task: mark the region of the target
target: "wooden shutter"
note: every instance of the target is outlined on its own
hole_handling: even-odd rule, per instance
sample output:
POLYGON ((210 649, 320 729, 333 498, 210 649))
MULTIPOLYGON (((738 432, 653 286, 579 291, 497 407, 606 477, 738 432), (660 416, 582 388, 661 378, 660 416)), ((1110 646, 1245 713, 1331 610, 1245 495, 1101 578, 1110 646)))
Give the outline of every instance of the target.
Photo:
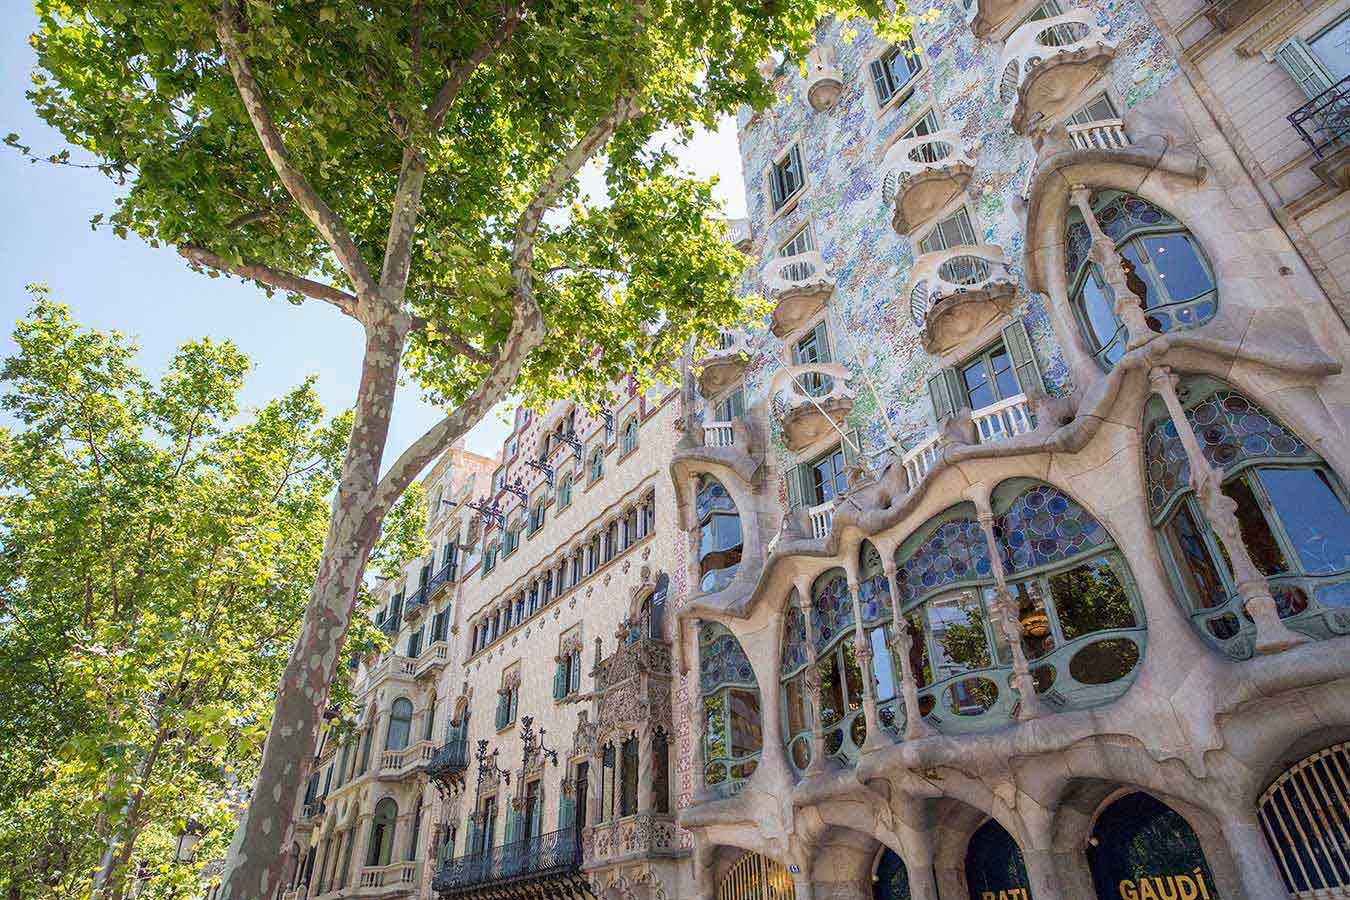
POLYGON ((555 674, 553 688, 553 697, 554 701, 563 699, 566 695, 566 686, 567 674, 564 660, 559 660, 555 665, 555 674))
POLYGON ((1316 98, 1333 86, 1334 80, 1323 63, 1302 39, 1294 38, 1285 43, 1274 52, 1274 60, 1286 70, 1309 99, 1316 98))
POLYGON ((771 197, 774 211, 781 207, 785 199, 782 181, 782 170, 780 164, 773 164, 770 169, 769 178, 770 176, 771 197))
POLYGON ((1003 329, 1004 341, 1012 362, 1020 386, 1024 394, 1045 393, 1045 387, 1025 325, 1020 318, 1015 318, 1012 323, 1003 329))
POLYGON ((956 408, 956 399, 951 390, 950 382, 947 376, 948 370, 940 370, 928 379, 928 388, 933 408, 934 417, 938 425, 954 414, 956 408))
POLYGON ((468 848, 469 848, 469 853, 474 854, 482 852, 483 849, 482 844, 483 833, 480 825, 476 822, 471 820, 470 823, 468 848))
POLYGON ((559 819, 559 830, 564 830, 573 827, 575 823, 575 799, 576 787, 574 786, 572 794, 563 792, 560 798, 559 819))
POLYGON ((512 844, 518 837, 520 815, 508 803, 507 808, 506 831, 504 840, 504 844, 512 844))
POLYGON ((819 363, 830 363, 832 359, 826 323, 822 321, 815 326, 815 337, 817 345, 818 358, 819 363))
POLYGON ((539 789, 535 800, 533 818, 531 825, 531 829, 530 838, 536 839, 540 836, 543 817, 543 811, 545 799, 545 794, 542 779, 539 783, 539 789))
POLYGON ((848 432, 846 439, 841 442, 841 448, 846 469, 854 465, 862 459, 862 435, 860 430, 855 429, 848 432))
POLYGON ((882 59, 879 58, 871 61, 869 68, 879 103, 884 104, 890 99, 891 95, 890 85, 886 66, 882 59))
POLYGON ((809 481, 806 476, 810 466, 806 464, 796 464, 789 469, 786 476, 786 483, 788 499, 788 511, 794 511, 802 507, 808 500, 809 481))

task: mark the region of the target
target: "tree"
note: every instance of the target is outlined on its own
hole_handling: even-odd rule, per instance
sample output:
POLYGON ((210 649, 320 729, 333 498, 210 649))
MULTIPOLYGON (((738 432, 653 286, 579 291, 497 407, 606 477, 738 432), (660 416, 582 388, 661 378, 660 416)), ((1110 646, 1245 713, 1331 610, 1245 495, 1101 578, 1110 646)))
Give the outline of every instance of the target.
POLYGON ((0 432, 0 672, 0 867, 0 892, 30 898, 82 897, 100 877, 110 894, 119 890, 130 868, 153 875, 144 896, 166 896, 176 885, 182 893, 198 878, 195 867, 174 862, 174 841, 190 816, 207 826, 206 851, 234 824, 230 793, 256 767, 278 677, 300 624, 351 424, 348 414, 325 421, 310 381, 249 414, 236 405, 249 362, 233 345, 202 340, 184 344, 157 385, 135 368, 135 348, 124 336, 83 330, 42 289, 34 289, 36 304, 14 333, 17 352, 0 366, 0 406, 17 424, 0 432))
POLYGON ((269 896, 282 877, 284 847, 322 707, 381 519, 419 472, 513 389, 534 405, 564 393, 592 403, 620 375, 666 376, 686 339, 703 345, 746 314, 735 287, 744 262, 727 244, 708 185, 678 175, 673 154, 652 141, 661 132, 683 135, 745 104, 764 105, 771 89, 756 67, 778 47, 803 56, 818 19, 830 11, 885 13, 877 0, 455 0, 383 4, 351 0, 148 0, 131 10, 118 0, 39 0, 38 69, 30 95, 40 115, 128 187, 108 221, 117 232, 172 246, 196 267, 246 278, 295 302, 321 300, 360 324, 366 337, 352 433, 304 625, 281 682, 258 781, 231 850, 222 893, 232 899, 269 896), (449 412, 386 467, 384 456, 395 386, 402 366, 449 412), (588 202, 576 186, 580 169, 603 154, 608 202, 588 202))

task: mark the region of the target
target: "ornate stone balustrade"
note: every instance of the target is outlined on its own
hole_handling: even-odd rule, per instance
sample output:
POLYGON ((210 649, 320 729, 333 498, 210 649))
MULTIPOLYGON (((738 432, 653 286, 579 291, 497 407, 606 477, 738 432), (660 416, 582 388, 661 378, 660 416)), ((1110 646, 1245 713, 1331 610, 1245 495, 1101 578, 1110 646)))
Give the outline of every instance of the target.
POLYGON ((738 332, 723 332, 719 343, 699 360, 697 364, 700 369, 698 377, 699 390, 706 397, 715 396, 730 386, 742 376, 748 362, 749 346, 745 335, 738 332))
POLYGON ((1075 125, 1067 125, 1066 130, 1074 147, 1080 150, 1119 149, 1131 146, 1132 142, 1125 129, 1123 119, 1106 119, 1075 125))
POLYGON ((884 173, 883 196, 893 206, 892 225, 899 234, 906 235, 945 208, 952 199, 966 189, 975 163, 963 148, 960 132, 954 128, 923 136, 899 140, 888 150, 882 165, 884 173))
POLYGON ((842 75, 834 63, 834 54, 832 49, 827 46, 816 46, 807 57, 807 100, 815 111, 826 111, 833 107, 842 93, 843 85, 842 75))
POLYGON ((383 866, 373 867, 368 866, 361 869, 359 883, 361 890, 371 895, 382 896, 414 891, 416 887, 418 863, 410 861, 383 866))
POLYGON ((933 354, 945 352, 987 326, 1010 308, 1017 284, 1004 259, 1002 249, 995 245, 970 245, 954 247, 921 255, 912 268, 908 293, 912 318, 922 330, 926 349, 933 354))
POLYGON ((791 452, 797 452, 809 446, 826 433, 840 427, 853 406, 857 391, 847 384, 848 374, 845 367, 837 363, 799 365, 788 367, 780 376, 782 388, 774 394, 773 405, 783 431, 786 445, 791 452))
POLYGON ((735 445, 733 422, 711 422, 704 424, 704 446, 711 447, 731 447, 735 445))
POLYGON ((379 778, 400 778, 430 762, 436 754, 437 746, 433 741, 423 740, 402 750, 385 750, 381 757, 379 778))
POLYGON ((902 463, 907 475, 910 490, 914 489, 931 468, 936 461, 940 447, 940 437, 939 433, 934 433, 904 453, 902 457, 902 463))
POLYGON ((429 675, 433 676, 441 671, 448 662, 449 646, 448 642, 444 640, 438 640, 427 646, 416 659, 414 672, 416 678, 420 679, 429 675))
POLYGON ((641 813, 596 825, 586 829, 583 841, 584 864, 588 867, 610 863, 623 859, 676 854, 680 851, 674 815, 669 814, 641 813))
POLYGON ((1115 42, 1107 36, 1108 28, 1098 24, 1096 12, 1085 9, 1075 9, 1061 15, 1028 22, 1020 26, 1009 36, 1001 62, 1000 98, 1009 108, 1010 123, 1014 133, 1025 134, 1038 129, 1039 125, 1067 112, 1087 86, 1094 81, 1114 56, 1115 42))
POLYGON ((785 337, 800 328, 822 308, 834 291, 834 284, 827 274, 822 256, 817 250, 804 253, 776 258, 769 263, 765 272, 768 298, 774 303, 770 327, 775 336, 785 337))
POLYGON ((979 443, 989 443, 1007 439, 1030 431, 1034 428, 1033 414, 1027 397, 1023 394, 1018 394, 971 413, 979 443))

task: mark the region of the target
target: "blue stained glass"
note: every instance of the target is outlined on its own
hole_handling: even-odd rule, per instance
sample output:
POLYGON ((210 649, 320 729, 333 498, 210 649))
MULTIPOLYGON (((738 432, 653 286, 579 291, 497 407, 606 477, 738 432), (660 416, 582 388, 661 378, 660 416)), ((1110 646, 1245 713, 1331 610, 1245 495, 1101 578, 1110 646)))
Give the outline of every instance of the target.
POLYGON ((878 574, 861 582, 859 589, 859 603, 864 624, 872 624, 878 621, 890 622, 892 614, 892 606, 888 580, 884 574, 878 574))
POLYGON ((710 512, 721 511, 736 512, 735 504, 724 486, 714 478, 704 477, 699 487, 696 500, 696 516, 701 522, 710 512))
POLYGON ((899 562, 897 569, 897 590, 902 608, 938 588, 949 584, 990 577, 992 573, 987 541, 978 522, 970 518, 958 518, 942 523, 921 543, 899 562))
POLYGON ((806 620, 804 612, 798 607, 792 606, 787 611, 785 619, 781 667, 781 673, 786 675, 796 671, 806 664, 809 659, 807 643, 806 620))
MULTIPOLYGON (((1113 191, 1096 191, 1090 199, 1090 204, 1104 234, 1118 245, 1127 235, 1136 230, 1147 228, 1182 227, 1175 218, 1137 196, 1113 191)), ((1087 260, 1091 244, 1091 233, 1076 207, 1069 212, 1069 223, 1066 229, 1066 274, 1071 286, 1083 263, 1087 260)))
POLYGON ((726 627, 716 622, 703 627, 700 639, 700 685, 702 693, 708 693, 726 685, 739 684, 757 685, 754 671, 740 643, 726 627))
POLYGON ((812 622, 813 634, 817 650, 821 650, 834 641, 840 634, 851 630, 855 622, 852 600, 849 593, 846 575, 839 569, 832 574, 828 573, 818 579, 813 589, 812 622))
POLYGON ((1103 526, 1080 505, 1058 489, 1046 484, 1037 484, 1016 497, 1005 512, 995 519, 994 530, 1000 544, 1004 568, 1009 575, 1069 558, 1094 549, 1109 541, 1109 536, 1103 526))
MULTIPOLYGON (((1308 447, 1259 406, 1235 391, 1222 388, 1187 410, 1187 418, 1196 434, 1203 454, 1210 464, 1225 473, 1248 459, 1274 458, 1310 459, 1315 457, 1308 447)), ((1145 442, 1147 490, 1151 513, 1155 518, 1177 493, 1190 487, 1189 461, 1171 418, 1164 417, 1153 424, 1145 442)))

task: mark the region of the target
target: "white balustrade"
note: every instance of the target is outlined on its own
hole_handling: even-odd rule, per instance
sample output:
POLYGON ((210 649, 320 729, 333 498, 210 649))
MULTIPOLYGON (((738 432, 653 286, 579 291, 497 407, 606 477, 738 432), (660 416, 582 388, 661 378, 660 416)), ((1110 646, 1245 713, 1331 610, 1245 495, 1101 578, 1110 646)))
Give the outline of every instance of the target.
POLYGON ((989 443, 1004 440, 1033 430, 1032 412, 1026 394, 1019 394, 972 412, 972 417, 980 443, 989 443))
POLYGON ((801 288, 828 284, 828 279, 825 274, 825 264, 819 251, 812 250, 803 253, 777 257, 768 264, 765 275, 771 300, 788 291, 801 288))
POLYGON ((835 500, 830 500, 809 508, 807 512, 812 537, 818 539, 827 537, 832 526, 833 511, 835 507, 835 500))
POLYGON ((1071 140, 1075 147, 1081 150, 1106 149, 1118 149, 1128 147, 1132 143, 1125 130, 1123 120, 1119 119, 1108 119, 1073 125, 1068 125, 1066 129, 1071 140))
POLYGON ((1001 72, 999 94, 1001 102, 1014 104, 1010 110, 1014 132, 1021 133, 1037 121, 1061 113, 1059 105, 1073 101, 1079 92, 1109 60, 1116 43, 1107 36, 1108 28, 1098 24, 1097 13, 1092 9, 1072 9, 1061 15, 1026 22, 1009 34, 1000 65, 1001 72), (1054 69, 1059 62, 1071 62, 1088 68, 1080 72, 1061 75, 1055 90, 1029 91, 1029 82, 1054 69), (1039 97, 1035 102, 1049 102, 1052 107, 1032 109, 1023 108, 1023 100, 1029 97, 1039 97))
POLYGON ((730 447, 734 445, 734 431, 731 422, 710 422, 704 424, 704 445, 708 447, 730 447))
POLYGON ((417 863, 413 861, 407 861, 384 866, 362 868, 360 878, 360 886, 365 889, 412 884, 416 881, 417 863))
POLYGON ((913 490, 936 462, 939 452, 940 438, 939 434, 934 433, 912 448, 905 452, 902 458, 902 463, 907 474, 910 489, 913 490))

